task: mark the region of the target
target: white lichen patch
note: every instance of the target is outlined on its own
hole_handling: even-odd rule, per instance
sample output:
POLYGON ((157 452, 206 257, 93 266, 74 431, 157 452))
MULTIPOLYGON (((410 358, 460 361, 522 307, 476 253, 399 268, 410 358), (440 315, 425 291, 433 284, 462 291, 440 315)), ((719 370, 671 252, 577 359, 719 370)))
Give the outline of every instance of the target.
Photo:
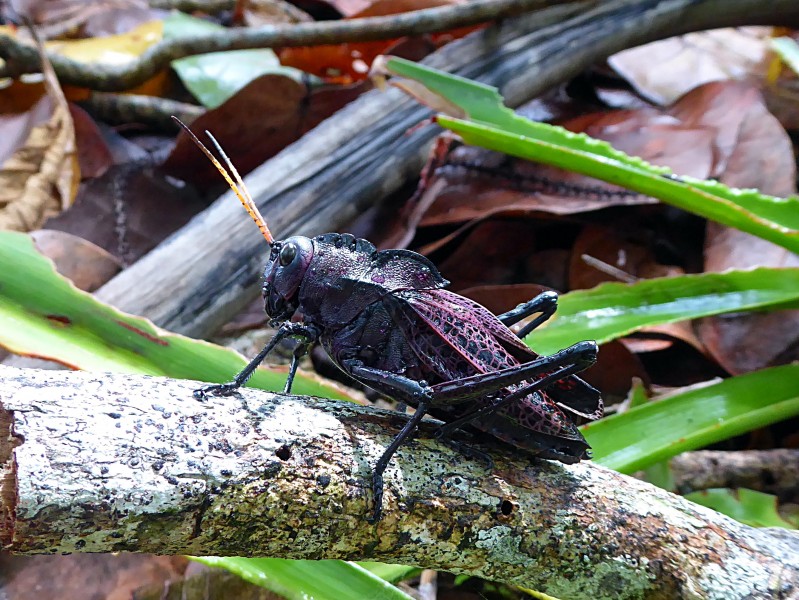
POLYGON ((275 438, 296 439, 305 438, 311 430, 315 437, 321 433, 330 436, 341 433, 343 424, 332 414, 309 407, 306 403, 299 402, 288 397, 283 397, 280 402, 274 405, 272 418, 269 419, 269 434, 275 438))
POLYGON ((477 540, 474 546, 488 551, 492 558, 492 562, 499 562, 511 565, 520 565, 526 567, 534 565, 536 561, 520 550, 521 542, 520 536, 507 526, 501 525, 477 532, 477 540))

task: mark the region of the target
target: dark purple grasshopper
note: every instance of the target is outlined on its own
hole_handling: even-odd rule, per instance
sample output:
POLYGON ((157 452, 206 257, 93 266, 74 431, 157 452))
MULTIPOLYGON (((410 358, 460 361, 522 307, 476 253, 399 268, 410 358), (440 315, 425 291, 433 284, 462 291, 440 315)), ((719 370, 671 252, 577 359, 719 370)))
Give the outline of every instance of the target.
POLYGON ((266 312, 279 329, 271 341, 230 383, 206 386, 194 392, 199 399, 209 394, 228 395, 246 383, 259 364, 285 338, 299 339, 283 392, 289 394, 299 361, 311 344, 320 342, 336 365, 353 378, 385 395, 415 407, 416 411, 377 462, 373 475, 374 509, 370 521, 377 521, 381 515, 384 470, 401 444, 412 435, 426 413, 444 421, 437 434, 442 437, 468 425, 543 458, 573 463, 590 457, 589 446, 575 425, 579 419, 599 419, 604 406, 598 391, 574 375, 595 363, 598 346, 592 341, 583 341, 550 356, 540 357, 519 340, 556 311, 557 295, 548 291, 498 317, 477 303, 442 288, 449 284, 426 257, 407 250, 378 250, 371 243, 348 234, 328 233, 311 238, 295 236, 282 241, 274 240, 231 162, 209 133, 240 187, 187 128, 189 134, 223 174, 271 245, 271 254, 264 275, 263 294, 266 312), (535 313, 541 314, 515 335, 508 327, 535 313), (289 322, 297 310, 302 313, 302 323, 289 322))

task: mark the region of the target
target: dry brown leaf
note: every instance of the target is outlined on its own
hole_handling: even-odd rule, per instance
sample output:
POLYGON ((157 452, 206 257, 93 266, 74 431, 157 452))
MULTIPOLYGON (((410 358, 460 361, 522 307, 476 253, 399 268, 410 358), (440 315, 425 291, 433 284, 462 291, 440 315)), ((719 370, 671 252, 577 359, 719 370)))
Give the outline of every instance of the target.
POLYGON ((72 281, 79 289, 92 293, 124 268, 121 261, 102 248, 82 238, 62 231, 43 229, 30 232, 36 247, 39 252, 53 261, 58 272, 72 281))
MULTIPOLYGON (((702 104, 709 107, 697 116, 704 125, 715 127, 724 134, 726 143, 719 142, 719 152, 724 154, 723 171, 717 175, 727 185, 745 188, 752 187, 777 196, 787 196, 796 193, 796 169, 790 139, 776 118, 769 113, 758 90, 744 84, 713 84, 697 91, 704 96, 702 104)), ((774 312, 725 315, 701 320, 698 329, 699 336, 713 357, 730 373, 739 374, 778 364, 783 364, 799 358, 799 310, 774 312)), ((780 268, 799 266, 799 256, 772 243, 735 229, 708 222, 705 244, 705 267, 707 271, 722 272, 729 269, 749 269, 761 266, 780 268)))
POLYGON ((74 127, 68 104, 50 63, 39 45, 42 56, 46 90, 53 105, 52 115, 47 122, 33 127, 23 146, 16 150, 0 167, 0 230, 7 229, 29 231, 39 227, 47 217, 56 214, 71 204, 77 192, 80 176, 76 152, 74 127))
POLYGON ((764 79, 771 55, 769 42, 772 29, 763 27, 747 27, 734 29, 720 29, 670 38, 621 52, 607 59, 611 66, 645 97, 661 105, 671 104, 688 91, 707 82, 732 79, 758 82, 764 79))

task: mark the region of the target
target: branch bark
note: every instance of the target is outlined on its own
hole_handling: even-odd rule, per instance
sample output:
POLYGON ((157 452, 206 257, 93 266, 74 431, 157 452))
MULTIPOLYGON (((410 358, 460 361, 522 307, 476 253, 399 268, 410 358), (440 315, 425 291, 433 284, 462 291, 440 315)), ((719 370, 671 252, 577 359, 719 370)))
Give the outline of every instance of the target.
MULTIPOLYGON (((508 17, 529 11, 567 2, 569 0, 471 0, 466 3, 432 8, 393 15, 347 20, 315 22, 244 29, 230 29, 222 32, 163 40, 150 48, 132 63, 108 67, 72 60, 53 52, 48 55, 61 83, 103 91, 123 91, 141 84, 169 66, 171 61, 188 56, 212 52, 260 48, 309 46, 380 40, 445 31, 508 17)), ((5 76, 36 72, 41 69, 41 59, 36 49, 9 36, 0 35, 0 57, 7 61, 5 76)))
POLYGON ((432 424, 425 424, 419 437, 401 449, 386 474, 385 518, 375 526, 368 525, 370 468, 406 418, 401 415, 334 401, 243 390, 240 396, 199 403, 190 394, 196 383, 138 376, 23 370, 0 367, 0 464, 5 469, 0 488, 3 545, 19 553, 116 551, 382 560, 470 574, 529 587, 563 598, 789 598, 799 594, 799 535, 786 531, 751 528, 642 482, 586 462, 569 466, 529 457, 497 445, 479 447, 493 458, 493 468, 431 440, 432 424))

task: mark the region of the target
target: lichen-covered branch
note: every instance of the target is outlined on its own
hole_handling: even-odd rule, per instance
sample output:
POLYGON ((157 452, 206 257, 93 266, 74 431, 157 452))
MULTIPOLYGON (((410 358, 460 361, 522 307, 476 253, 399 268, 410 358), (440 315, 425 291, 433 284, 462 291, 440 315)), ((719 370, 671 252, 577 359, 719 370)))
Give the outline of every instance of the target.
POLYGON ((799 535, 754 529, 639 481, 589 463, 570 466, 533 458, 496 444, 480 446, 494 462, 469 457, 430 438, 434 424, 425 424, 419 437, 401 449, 386 474, 385 517, 377 525, 368 525, 370 468, 406 417, 340 402, 243 390, 242 395, 199 402, 190 394, 196 383, 138 376, 23 370, 0 366, 0 464, 5 469, 0 488, 3 546, 15 552, 125 551, 308 558, 372 559, 471 574, 530 587, 563 598, 787 598, 799 594, 799 535))
MULTIPOLYGON (((100 91, 122 91, 139 85, 169 65, 170 61, 196 54, 243 49, 318 45, 393 39, 398 37, 438 32, 490 21, 549 6, 564 3, 569 0, 471 0, 462 4, 450 5, 393 15, 347 20, 292 24, 246 29, 231 29, 222 32, 166 39, 151 47, 132 63, 107 67, 86 64, 55 54, 48 55, 62 84, 81 86, 100 91)), ((0 57, 8 63, 0 72, 0 77, 39 71, 41 60, 35 48, 21 43, 8 35, 0 35, 0 57)))

